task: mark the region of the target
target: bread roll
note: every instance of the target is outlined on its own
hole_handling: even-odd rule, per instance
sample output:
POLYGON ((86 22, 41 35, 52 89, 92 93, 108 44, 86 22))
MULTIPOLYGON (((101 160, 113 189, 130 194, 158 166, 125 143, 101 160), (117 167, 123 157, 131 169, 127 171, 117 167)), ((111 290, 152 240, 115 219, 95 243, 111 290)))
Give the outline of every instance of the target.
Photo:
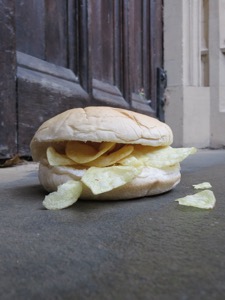
MULTIPOLYGON (((56 190, 59 185, 69 180, 80 180, 85 171, 85 168, 81 170, 75 167, 61 166, 51 166, 47 163, 46 156, 46 149, 51 146, 58 151, 63 151, 65 144, 69 141, 94 142, 112 142, 122 144, 129 144, 133 145, 138 144, 146 146, 158 147, 171 145, 173 139, 173 135, 170 127, 156 119, 139 113, 118 108, 106 107, 88 107, 86 108, 77 108, 66 111, 48 120, 42 124, 35 134, 31 142, 30 146, 33 159, 40 162, 39 177, 41 183, 46 190, 50 192, 56 190)), ((180 182, 180 164, 176 165, 162 169, 150 167, 144 167, 141 173, 131 181, 124 185, 102 194, 94 195, 88 187, 83 184, 83 190, 80 199, 113 200, 130 199, 159 194, 170 190, 180 182)))

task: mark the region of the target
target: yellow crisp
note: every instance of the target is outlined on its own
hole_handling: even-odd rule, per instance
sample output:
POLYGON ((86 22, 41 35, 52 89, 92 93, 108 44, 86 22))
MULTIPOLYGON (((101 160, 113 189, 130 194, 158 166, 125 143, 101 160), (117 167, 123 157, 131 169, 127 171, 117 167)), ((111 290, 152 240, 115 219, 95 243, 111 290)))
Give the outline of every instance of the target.
POLYGON ((134 147, 130 145, 126 145, 124 146, 118 150, 107 155, 108 154, 103 155, 96 159, 86 164, 88 166, 103 167, 110 166, 116 163, 122 159, 130 155, 133 151, 134 147))
POLYGON ((73 165, 76 163, 70 159, 65 155, 64 154, 60 154, 52 147, 48 147, 46 154, 47 154, 47 159, 50 165, 53 166, 60 166, 73 165))
POLYGON ((93 146, 89 144, 77 141, 71 141, 67 143, 66 148, 66 155, 72 160, 77 163, 82 164, 87 163, 94 160, 102 155, 111 149, 115 144, 116 143, 108 142, 104 142, 99 144, 99 148, 97 149, 93 146))

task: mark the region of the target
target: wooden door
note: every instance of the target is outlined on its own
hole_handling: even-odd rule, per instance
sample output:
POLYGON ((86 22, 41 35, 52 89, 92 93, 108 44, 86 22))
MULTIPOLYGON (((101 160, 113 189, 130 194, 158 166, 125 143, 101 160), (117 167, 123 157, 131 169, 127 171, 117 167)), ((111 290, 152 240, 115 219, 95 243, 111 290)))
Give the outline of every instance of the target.
POLYGON ((1 39, 0 78, 1 89, 0 96, 1 113, 0 118, 0 158, 10 157, 17 153, 22 156, 30 154, 29 143, 35 131, 42 122, 56 114, 73 107, 84 107, 90 105, 107 105, 131 109, 157 117, 157 92, 156 71, 158 67, 162 67, 162 0, 145 0, 141 1, 131 0, 42 0, 0 0, 0 35, 1 39))

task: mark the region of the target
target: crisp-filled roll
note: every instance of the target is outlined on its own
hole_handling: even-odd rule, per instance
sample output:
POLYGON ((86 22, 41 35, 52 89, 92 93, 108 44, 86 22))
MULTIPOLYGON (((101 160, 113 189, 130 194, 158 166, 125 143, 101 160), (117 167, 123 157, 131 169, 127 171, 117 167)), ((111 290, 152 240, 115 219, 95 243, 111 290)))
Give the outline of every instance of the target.
POLYGON ((30 145, 33 161, 40 161, 39 176, 40 182, 48 192, 54 192, 46 197, 44 204, 47 208, 61 208, 71 205, 78 199, 115 200, 130 199, 159 194, 169 191, 180 182, 180 162, 190 154, 195 152, 195 148, 172 148, 173 136, 172 132, 168 125, 152 117, 123 109, 108 107, 87 107, 83 108, 77 108, 66 111, 48 120, 42 124, 35 134, 30 145), (69 202, 63 199, 71 198, 69 202), (55 207, 58 200, 59 207, 55 207))

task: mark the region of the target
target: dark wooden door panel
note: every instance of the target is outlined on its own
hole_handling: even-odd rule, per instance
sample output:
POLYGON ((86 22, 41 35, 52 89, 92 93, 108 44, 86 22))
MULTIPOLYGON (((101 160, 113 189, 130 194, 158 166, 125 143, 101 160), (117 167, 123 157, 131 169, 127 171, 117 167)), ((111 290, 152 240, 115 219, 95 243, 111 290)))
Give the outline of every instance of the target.
POLYGON ((79 0, 0 0, 1 9, 0 28, 1 39, 0 74, 1 89, 0 94, 1 113, 0 132, 0 157, 9 156, 13 154, 29 155, 29 145, 32 135, 41 123, 52 116, 64 110, 74 107, 83 107, 89 105, 108 105, 131 109, 155 116, 157 112, 157 92, 156 71, 158 67, 162 67, 162 0, 101 0, 97 1, 79 0))
POLYGON ((93 97, 96 104, 105 104, 120 107, 130 108, 129 101, 124 92, 124 78, 122 44, 122 8, 121 1, 115 0, 116 1, 107 0, 105 1, 97 1, 99 2, 91 1, 89 3, 89 18, 91 26, 90 26, 92 73, 93 97))
POLYGON ((67 21, 74 17, 74 11, 72 5, 68 6, 68 1, 56 0, 16 0, 16 24, 17 50, 63 67, 68 67, 69 59, 69 49, 71 42, 68 38, 72 37, 68 35, 68 27, 72 25, 67 21))
POLYGON ((68 61, 69 55, 68 50, 68 46, 71 42, 69 38, 68 32, 69 26, 68 20, 69 14, 73 12, 68 10, 68 1, 57 0, 51 1, 53 0, 45 1, 45 15, 46 13, 45 21, 45 45, 46 49, 45 54, 45 60, 60 66, 68 67, 68 61))
POLYGON ((15 10, 14 15, 15 13, 16 33, 16 44, 17 50, 36 57, 41 59, 45 59, 45 0, 15 0, 15 10))
POLYGON ((131 27, 130 34, 129 48, 130 50, 129 58, 130 66, 130 72, 132 75, 131 85, 132 99, 133 106, 137 107, 141 106, 143 111, 147 111, 146 104, 150 106, 151 111, 154 116, 156 116, 157 102, 157 96, 156 92, 157 82, 156 83, 157 75, 157 68, 162 66, 163 62, 162 51, 162 0, 155 0, 151 1, 145 0, 143 1, 129 1, 129 22, 131 27))
POLYGON ((17 126, 16 103, 16 61, 15 40, 14 5, 14 1, 10 1, 9 3, 5 3, 5 1, 0 1, 0 159, 10 157, 16 153, 17 149, 17 126))
POLYGON ((89 96, 81 87, 77 78, 71 70, 69 69, 52 64, 23 53, 17 52, 17 61, 18 65, 17 72, 17 91, 18 97, 17 101, 18 121, 18 150, 21 155, 27 155, 29 152, 29 143, 34 133, 34 129, 38 128, 42 122, 56 114, 71 108, 72 107, 83 107, 88 105, 89 101, 89 96))
POLYGON ((97 5, 95 1, 90 1, 89 13, 90 17, 91 25, 91 37, 92 55, 93 77, 98 80, 114 84, 114 46, 115 42, 113 21, 114 23, 114 1, 108 0, 103 1, 98 1, 97 5))
MULTIPOLYGON (((157 69, 163 67, 163 43, 162 45, 163 39, 163 18, 162 14, 163 10, 163 0, 153 0, 149 2, 150 12, 148 21, 146 22, 147 26, 145 34, 147 36, 149 36, 149 41, 146 39, 148 41, 149 45, 150 52, 146 54, 149 59, 150 67, 148 71, 150 73, 146 76, 145 87, 150 90, 150 99, 152 100, 151 107, 156 111, 158 106, 157 99, 157 69)), ((146 17, 148 18, 148 14, 146 17)))
POLYGON ((161 26, 162 19, 160 14, 161 10, 161 0, 157 2, 148 0, 142 1, 128 0, 124 1, 118 0, 113 1, 108 0, 106 1, 90 1, 89 12, 91 39, 91 49, 93 85, 93 94, 95 101, 106 103, 110 105, 126 107, 131 107, 132 109, 156 116, 156 73, 157 67, 162 67, 162 35, 159 36, 160 41, 155 52, 155 40, 158 39, 157 35, 156 26, 161 26))
POLYGON ((88 36, 87 31, 86 19, 82 20, 85 15, 81 12, 86 1, 81 1, 41 0, 40 2, 35 0, 16 0, 16 25, 18 29, 17 34, 17 113, 18 122, 17 129, 18 134, 17 139, 19 155, 27 155, 29 152, 29 143, 35 131, 42 122, 56 114, 73 107, 83 107, 90 104, 90 97, 81 85, 88 88, 88 67, 89 63, 88 44, 88 39, 84 45, 80 42, 82 34, 88 36), (81 50, 85 47, 85 51, 81 50))

